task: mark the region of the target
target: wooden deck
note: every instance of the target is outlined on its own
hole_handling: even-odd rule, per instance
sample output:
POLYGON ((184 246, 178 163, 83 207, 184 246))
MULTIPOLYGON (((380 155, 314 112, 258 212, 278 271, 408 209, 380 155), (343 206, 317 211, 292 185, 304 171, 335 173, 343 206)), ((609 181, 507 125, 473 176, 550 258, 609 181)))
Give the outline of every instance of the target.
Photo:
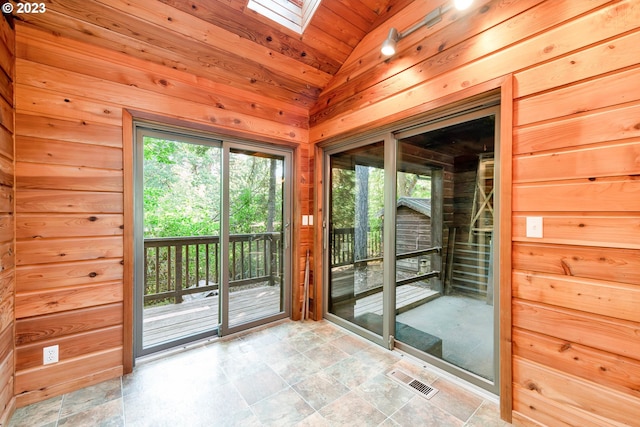
MULTIPOLYGON (((214 328, 219 324, 218 316, 219 306, 218 295, 175 304, 146 308, 143 313, 143 347, 147 348, 163 343, 205 332, 214 328)), ((279 286, 265 286, 251 289, 235 291, 229 294, 229 320, 230 326, 235 326, 281 312, 279 286)))
MULTIPOLYGON (((213 296, 205 298, 157 307, 145 308, 143 315, 143 343, 144 349, 180 338, 191 336, 210 330, 218 325, 218 296, 213 296)), ((230 327, 279 313, 280 309, 279 301, 280 295, 280 287, 262 287, 234 292, 230 294, 230 327)), ((425 303, 438 296, 437 292, 418 286, 406 285, 397 288, 397 312, 403 312, 425 303)), ((355 307, 355 315, 369 312, 382 314, 382 293, 380 292, 358 300, 355 307)))

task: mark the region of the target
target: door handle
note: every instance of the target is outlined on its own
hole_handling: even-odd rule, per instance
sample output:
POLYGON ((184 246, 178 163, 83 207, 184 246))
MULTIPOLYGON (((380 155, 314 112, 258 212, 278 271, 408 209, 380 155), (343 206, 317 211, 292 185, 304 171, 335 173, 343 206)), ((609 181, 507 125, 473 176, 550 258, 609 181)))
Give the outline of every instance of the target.
POLYGON ((285 227, 284 234, 284 240, 285 238, 284 245, 284 249, 288 249, 289 247, 289 229, 290 223, 286 223, 284 227, 285 227))

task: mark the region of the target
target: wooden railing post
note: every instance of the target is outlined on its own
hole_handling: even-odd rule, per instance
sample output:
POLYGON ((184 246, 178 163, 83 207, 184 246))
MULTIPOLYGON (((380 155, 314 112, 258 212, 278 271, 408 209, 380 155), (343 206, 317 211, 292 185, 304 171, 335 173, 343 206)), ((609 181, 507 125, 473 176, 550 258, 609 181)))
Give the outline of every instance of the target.
MULTIPOLYGON (((219 289, 219 264, 220 259, 219 236, 195 236, 189 237, 149 238, 144 240, 145 266, 145 286, 153 277, 156 283, 145 289, 144 302, 148 304, 158 301, 167 301, 173 299, 176 304, 181 303, 185 295, 199 294, 219 289), (159 268, 161 248, 167 248, 166 265, 166 279, 161 277, 159 268), (203 251, 206 258, 204 265, 206 273, 200 274, 203 251), (189 249, 195 245, 195 260, 190 258, 189 249), (202 286, 196 286, 203 277, 206 283, 202 286), (206 245, 205 250, 201 251, 199 245, 206 245), (175 257, 170 253, 175 247, 175 257), (209 260, 211 255, 214 259, 212 264, 209 260), (192 282, 195 277, 196 287, 192 282), (193 267, 195 274, 190 273, 193 267), (213 267, 213 273, 208 272, 213 267), (171 273, 175 267, 175 274, 171 273), (155 272, 155 277, 151 275, 155 272)), ((281 269, 280 247, 282 236, 278 233, 258 233, 230 235, 229 266, 229 287, 246 286, 261 283, 275 286, 280 282, 281 269), (250 242, 256 242, 256 247, 245 247, 250 242), (255 260, 244 260, 247 256, 251 257, 256 256, 255 260), (256 248, 257 255, 251 251, 256 248)))
POLYGON ((174 300, 175 304, 181 303, 183 301, 182 297, 183 281, 182 267, 183 265, 182 258, 183 260, 182 251, 182 245, 178 244, 176 247, 176 278, 175 295, 174 300))

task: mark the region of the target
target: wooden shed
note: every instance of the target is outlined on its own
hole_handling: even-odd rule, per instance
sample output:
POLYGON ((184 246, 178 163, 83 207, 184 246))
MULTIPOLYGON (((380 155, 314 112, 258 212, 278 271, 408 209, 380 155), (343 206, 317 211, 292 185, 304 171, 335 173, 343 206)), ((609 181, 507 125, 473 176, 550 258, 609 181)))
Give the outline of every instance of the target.
MULTIPOLYGON (((399 129, 487 106, 496 107, 499 147, 495 156, 497 206, 494 219, 499 228, 499 361, 498 397, 502 419, 523 426, 636 426, 640 417, 640 155, 640 0, 477 0, 462 13, 443 0, 324 0, 314 3, 315 13, 308 22, 277 23, 249 8, 246 0, 45 0, 26 10, 26 2, 9 0, 0 27, 0 425, 4 425, 17 408, 122 375, 134 369, 134 337, 136 226, 135 130, 147 126, 166 132, 188 132, 195 139, 210 134, 226 151, 287 160, 291 167, 291 221, 281 235, 291 239, 290 256, 283 264, 290 279, 280 315, 298 320, 306 303, 316 321, 326 313, 327 235, 326 152, 336 147, 368 141, 396 167, 391 148, 399 129), (380 54, 380 46, 395 27, 397 52, 388 58, 380 54), (59 363, 43 364, 43 348, 59 345, 59 363)), ((445 183, 454 171, 450 155, 417 148, 409 153, 415 164, 440 164, 445 183)), ((444 221, 453 221, 453 196, 445 187, 444 221)), ((407 205, 398 210, 398 218, 413 209, 407 205)))
MULTIPOLYGON (((430 199, 405 197, 400 197, 397 202, 396 215, 397 230, 396 238, 397 252, 402 253, 425 249, 431 247, 431 206, 430 199)), ((421 265, 418 259, 413 258, 398 261, 397 266, 400 270, 416 273, 421 269, 428 269, 426 265, 421 265)))

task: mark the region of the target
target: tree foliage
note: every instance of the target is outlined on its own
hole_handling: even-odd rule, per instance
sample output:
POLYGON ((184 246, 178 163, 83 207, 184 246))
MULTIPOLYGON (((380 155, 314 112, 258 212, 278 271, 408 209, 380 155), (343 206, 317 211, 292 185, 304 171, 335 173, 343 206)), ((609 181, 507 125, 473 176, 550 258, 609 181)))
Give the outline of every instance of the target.
POLYGON ((232 152, 230 159, 229 207, 230 213, 230 234, 253 233, 282 230, 283 172, 283 161, 278 159, 254 156, 232 152))
MULTIPOLYGON (((332 168, 331 200, 332 212, 332 221, 334 228, 351 228, 355 226, 356 220, 356 194, 357 190, 356 181, 356 170, 332 168)), ((382 227, 382 212, 384 208, 384 173, 383 169, 368 166, 367 205, 368 224, 370 228, 382 227)), ((413 174, 397 172, 397 197, 431 198, 431 182, 430 177, 413 174)))
MULTIPOLYGON (((145 237, 163 237, 219 235, 221 219, 222 169, 222 148, 215 146, 199 145, 169 140, 145 137, 143 169, 144 182, 143 193, 145 237)), ((282 223, 283 163, 282 159, 273 159, 232 152, 230 157, 229 204, 230 216, 229 221, 231 234, 263 232, 269 228, 277 230, 282 223)))

